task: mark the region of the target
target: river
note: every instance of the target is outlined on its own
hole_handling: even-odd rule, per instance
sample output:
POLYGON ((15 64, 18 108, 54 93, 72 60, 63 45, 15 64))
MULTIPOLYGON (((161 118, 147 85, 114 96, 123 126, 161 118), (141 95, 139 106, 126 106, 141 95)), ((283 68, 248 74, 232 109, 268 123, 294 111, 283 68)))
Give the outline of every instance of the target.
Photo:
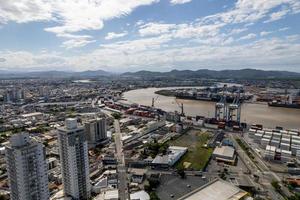
MULTIPOLYGON (((177 103, 183 103, 184 107, 184 111, 186 115, 193 116, 199 115, 209 117, 214 117, 215 109, 215 103, 206 101, 190 100, 177 99, 174 97, 169 97, 155 94, 155 91, 163 89, 173 89, 171 88, 149 88, 143 89, 132 90, 124 93, 123 96, 127 101, 129 103, 134 103, 151 106, 152 98, 156 98, 158 96, 157 100, 155 102, 155 107, 160 108, 166 111, 181 111, 177 103)), ((281 126, 287 129, 300 129, 300 109, 295 109, 274 107, 270 107, 266 104, 243 103, 242 107, 241 122, 253 124, 253 123, 262 124, 266 127, 270 128, 274 128, 277 126, 281 126)))

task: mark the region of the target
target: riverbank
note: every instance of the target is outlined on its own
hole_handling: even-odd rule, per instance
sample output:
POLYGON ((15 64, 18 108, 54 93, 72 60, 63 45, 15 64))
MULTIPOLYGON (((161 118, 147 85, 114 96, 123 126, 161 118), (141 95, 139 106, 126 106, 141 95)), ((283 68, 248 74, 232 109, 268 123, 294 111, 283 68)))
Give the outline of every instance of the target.
MULTIPOLYGON (((204 116, 208 118, 213 118, 215 113, 215 102, 193 100, 177 99, 171 96, 165 96, 154 93, 159 90, 165 90, 173 88, 142 88, 144 89, 131 90, 123 94, 123 96, 127 101, 129 103, 136 103, 142 105, 151 106, 152 102, 152 98, 157 98, 155 102, 155 107, 162 109, 166 111, 180 111, 180 107, 177 105, 183 103, 184 107, 184 112, 189 116, 204 116)), ((241 122, 251 124, 262 124, 266 127, 273 128, 280 126, 286 128, 300 128, 300 109, 294 109, 275 107, 270 107, 266 104, 244 103, 242 106, 242 113, 241 122)))

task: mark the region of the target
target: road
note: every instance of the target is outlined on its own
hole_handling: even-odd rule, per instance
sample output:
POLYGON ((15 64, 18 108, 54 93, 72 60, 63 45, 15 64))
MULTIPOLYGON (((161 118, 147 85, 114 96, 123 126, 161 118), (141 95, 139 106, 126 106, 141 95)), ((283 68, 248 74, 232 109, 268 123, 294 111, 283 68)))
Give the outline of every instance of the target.
POLYGON ((125 164, 125 157, 123 151, 123 145, 121 139, 121 132, 120 127, 119 120, 115 120, 114 122, 115 132, 115 136, 116 152, 116 156, 118 161, 118 165, 117 167, 119 182, 118 180, 119 198, 120 200, 124 200, 129 199, 128 197, 127 178, 127 170, 125 164))
MULTIPOLYGON (((251 172, 252 174, 256 174, 260 176, 260 184, 263 185, 268 192, 271 198, 275 200, 284 200, 283 196, 277 192, 275 190, 271 184, 272 181, 275 180, 279 182, 281 181, 279 177, 267 167, 265 163, 261 160, 260 156, 254 151, 251 148, 247 142, 240 136, 236 134, 233 137, 233 134, 230 134, 232 140, 235 144, 237 152, 241 159, 243 159, 246 164, 251 172), (251 151, 255 158, 255 164, 249 157, 241 148, 237 143, 234 138, 238 138, 246 144, 252 151, 251 151)), ((281 188, 285 190, 284 186, 281 188)))

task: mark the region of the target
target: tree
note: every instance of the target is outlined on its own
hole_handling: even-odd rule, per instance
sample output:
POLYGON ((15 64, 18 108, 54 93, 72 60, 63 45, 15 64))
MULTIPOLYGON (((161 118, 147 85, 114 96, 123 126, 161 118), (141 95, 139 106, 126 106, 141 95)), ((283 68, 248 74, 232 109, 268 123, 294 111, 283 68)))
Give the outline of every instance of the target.
POLYGON ((112 116, 116 119, 120 119, 122 115, 119 113, 112 113, 112 116))
POLYGON ((155 192, 150 192, 150 200, 160 200, 160 199, 155 192))
POLYGON ((280 191, 281 190, 281 186, 280 186, 278 181, 273 180, 271 183, 271 184, 274 188, 276 191, 280 191))
POLYGON ((183 166, 180 166, 179 168, 178 166, 177 173, 182 179, 186 178, 186 176, 183 166))

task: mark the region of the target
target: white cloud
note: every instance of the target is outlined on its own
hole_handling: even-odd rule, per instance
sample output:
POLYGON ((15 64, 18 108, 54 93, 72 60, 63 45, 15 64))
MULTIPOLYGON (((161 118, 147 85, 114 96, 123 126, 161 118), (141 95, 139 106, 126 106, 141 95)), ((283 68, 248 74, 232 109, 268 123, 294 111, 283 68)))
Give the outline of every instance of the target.
MULTIPOLYGON (((160 0, 85 0, 18 0, 17 2, 13 0, 0 0, 0 23, 6 23, 10 21, 14 21, 18 23, 24 23, 36 21, 50 21, 56 23, 56 26, 45 28, 45 31, 52 32, 58 35, 70 34, 85 30, 98 30, 103 28, 105 21, 115 18, 118 18, 129 14, 138 7, 152 4, 157 2, 160 0)), ((75 41, 68 41, 62 46, 69 46, 69 43, 76 43, 78 44, 73 46, 80 46, 85 43, 81 38, 80 42, 78 39, 75 41)))
POLYGON ((140 26, 139 33, 142 36, 151 36, 158 35, 166 33, 169 33, 172 29, 176 28, 176 25, 174 24, 169 24, 155 23, 151 22, 151 23, 144 24, 140 26))
POLYGON ((174 5, 179 4, 183 4, 191 2, 193 0, 170 0, 170 3, 174 5))
POLYGON ((289 9, 286 9, 276 12, 270 14, 270 18, 269 19, 264 22, 266 23, 276 21, 281 19, 285 17, 290 11, 289 9))
POLYGON ((159 49, 163 46, 161 45, 168 42, 171 40, 171 37, 166 35, 163 35, 163 36, 147 38, 133 40, 129 40, 121 41, 109 44, 106 44, 99 46, 102 47, 103 49, 107 49, 121 51, 126 54, 139 52, 141 51, 155 49, 159 49))
POLYGON ((35 21, 44 21, 55 20, 55 17, 53 16, 51 4, 46 0, 20 0, 16 1, 10 0, 0 0, 0 24, 2 23, 6 23, 10 21, 14 21, 18 23, 25 23, 35 21))
POLYGON ((229 35, 233 35, 238 34, 244 32, 248 30, 248 28, 235 28, 237 29, 232 29, 229 33, 229 35))
POLYGON ((285 31, 291 29, 288 27, 282 27, 284 28, 280 28, 279 31, 285 31))
POLYGON ((272 33, 272 31, 262 31, 261 33, 260 31, 260 36, 266 36, 272 33))
POLYGON ((109 32, 105 38, 105 40, 109 40, 123 37, 127 35, 129 33, 126 31, 121 33, 109 32))
POLYGON ((118 71, 118 72, 137 69, 143 66, 144 69, 161 70, 167 69, 171 66, 179 66, 183 68, 196 67, 203 68, 212 67, 216 69, 225 68, 265 67, 270 69, 291 70, 299 71, 298 66, 300 62, 300 46, 299 35, 291 35, 289 39, 281 38, 262 39, 249 44, 239 44, 224 46, 216 46, 208 44, 204 44, 197 46, 186 46, 170 45, 167 47, 162 47, 170 38, 149 38, 127 41, 116 42, 108 45, 104 45, 94 51, 74 56, 66 56, 53 52, 42 52, 33 54, 25 51, 17 52, 0 51, 1 56, 7 62, 0 62, 0 69, 18 69, 22 70, 37 69, 41 69, 45 70, 49 69, 68 70, 66 69, 80 70, 97 69, 101 68, 110 71, 118 71))
POLYGON ((78 35, 66 33, 60 33, 62 34, 57 34, 58 37, 66 38, 67 40, 62 43, 61 47, 63 47, 67 49, 70 49, 82 47, 86 46, 88 44, 96 42, 96 40, 92 40, 93 37, 88 35, 78 35))
POLYGON ((252 39, 256 37, 256 34, 252 33, 249 34, 239 38, 238 40, 247 40, 252 39))
POLYGON ((82 47, 86 46, 88 44, 96 42, 96 40, 90 40, 86 38, 78 38, 74 39, 71 39, 63 42, 63 44, 61 46, 67 49, 70 49, 82 47))
POLYGON ((246 23, 247 24, 256 22, 268 16, 273 9, 278 7, 284 5, 287 11, 288 12, 283 12, 279 14, 274 14, 276 19, 276 15, 281 15, 280 18, 287 14, 294 14, 300 11, 300 4, 298 0, 276 0, 272 1, 266 0, 238 0, 236 3, 234 8, 227 11, 208 16, 202 19, 202 23, 220 23, 222 22, 228 24, 246 23))
POLYGON ((139 34, 142 36, 152 36, 167 35, 173 38, 174 39, 190 39, 205 38, 217 36, 220 30, 224 25, 225 24, 208 24, 194 23, 186 24, 188 23, 178 24, 168 24, 152 22, 143 25, 139 27, 139 34))

